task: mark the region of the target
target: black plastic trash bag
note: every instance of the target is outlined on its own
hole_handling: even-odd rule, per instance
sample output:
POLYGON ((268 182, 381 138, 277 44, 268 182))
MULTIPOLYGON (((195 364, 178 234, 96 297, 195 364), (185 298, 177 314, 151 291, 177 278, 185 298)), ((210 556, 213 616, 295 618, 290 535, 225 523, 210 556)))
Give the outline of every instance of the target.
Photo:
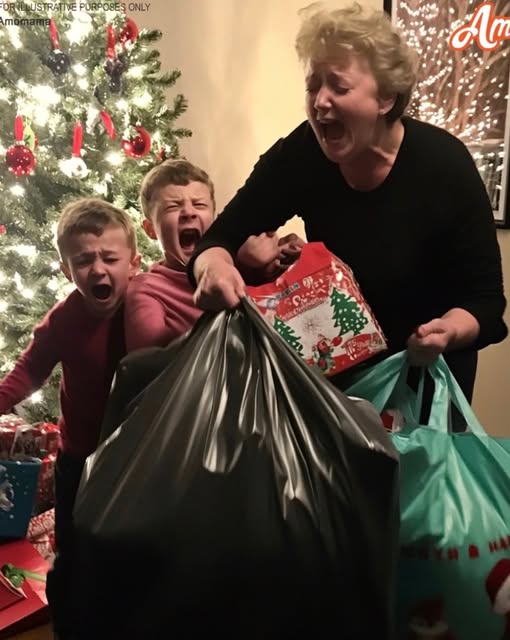
POLYGON ((74 510, 82 565, 80 580, 80 638, 197 639, 216 632, 225 640, 360 638, 392 639, 393 584, 398 535, 398 457, 374 409, 367 403, 350 400, 303 362, 246 300, 238 310, 203 316, 189 335, 165 349, 136 353, 121 362, 104 430, 105 435, 121 423, 88 460, 74 510))

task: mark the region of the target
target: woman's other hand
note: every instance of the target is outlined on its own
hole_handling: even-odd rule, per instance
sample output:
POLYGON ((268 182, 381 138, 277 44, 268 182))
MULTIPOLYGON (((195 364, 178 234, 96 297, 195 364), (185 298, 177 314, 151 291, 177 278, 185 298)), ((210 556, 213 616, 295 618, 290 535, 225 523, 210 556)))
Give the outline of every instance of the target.
POLYGON ((433 363, 439 355, 450 349, 467 347, 477 339, 480 328, 477 319, 469 312, 461 308, 453 308, 440 318, 434 319, 418 327, 408 340, 408 351, 411 364, 418 366, 426 366, 433 363))
POLYGON ((408 354, 411 365, 416 366, 427 366, 433 363, 447 348, 454 339, 456 334, 455 329, 450 322, 442 318, 438 318, 419 326, 408 340, 408 354))

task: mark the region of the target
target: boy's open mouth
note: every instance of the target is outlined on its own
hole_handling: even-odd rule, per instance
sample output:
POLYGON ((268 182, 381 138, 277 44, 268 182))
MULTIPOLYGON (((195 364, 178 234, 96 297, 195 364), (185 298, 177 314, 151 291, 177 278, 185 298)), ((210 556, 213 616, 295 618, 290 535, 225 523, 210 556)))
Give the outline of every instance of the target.
POLYGON ((95 298, 99 300, 105 300, 109 298, 111 294, 112 290, 111 286, 107 284, 100 284, 92 286, 92 292, 95 298))
POLYGON ((179 242, 181 247, 184 251, 189 252, 194 250, 196 245, 201 238, 201 234, 199 230, 194 228, 187 228, 179 231, 179 242))

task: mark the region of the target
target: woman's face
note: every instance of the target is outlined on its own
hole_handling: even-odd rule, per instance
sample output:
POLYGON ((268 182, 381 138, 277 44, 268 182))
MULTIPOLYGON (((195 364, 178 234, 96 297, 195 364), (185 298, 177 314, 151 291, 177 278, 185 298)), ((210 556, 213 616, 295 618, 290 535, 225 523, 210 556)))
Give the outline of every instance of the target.
POLYGON ((306 104, 307 116, 322 149, 328 159, 341 165, 350 162, 372 146, 376 142, 379 130, 384 120, 384 114, 390 110, 393 104, 393 99, 382 99, 379 95, 377 83, 366 59, 353 54, 347 54, 342 61, 332 60, 310 61, 306 77, 306 104))

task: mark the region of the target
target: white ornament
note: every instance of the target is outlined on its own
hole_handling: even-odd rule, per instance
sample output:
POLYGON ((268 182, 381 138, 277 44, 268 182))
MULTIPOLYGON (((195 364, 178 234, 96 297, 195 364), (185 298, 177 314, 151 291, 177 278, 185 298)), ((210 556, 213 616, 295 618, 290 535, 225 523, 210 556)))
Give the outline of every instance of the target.
POLYGON ((70 158, 60 162, 60 168, 63 173, 69 177, 76 178, 84 178, 88 175, 89 171, 83 159, 79 157, 74 156, 70 158))
POLYGON ((86 130, 88 134, 93 134, 96 127, 101 121, 101 117, 100 110, 96 108, 91 106, 88 111, 87 115, 86 124, 86 130))

